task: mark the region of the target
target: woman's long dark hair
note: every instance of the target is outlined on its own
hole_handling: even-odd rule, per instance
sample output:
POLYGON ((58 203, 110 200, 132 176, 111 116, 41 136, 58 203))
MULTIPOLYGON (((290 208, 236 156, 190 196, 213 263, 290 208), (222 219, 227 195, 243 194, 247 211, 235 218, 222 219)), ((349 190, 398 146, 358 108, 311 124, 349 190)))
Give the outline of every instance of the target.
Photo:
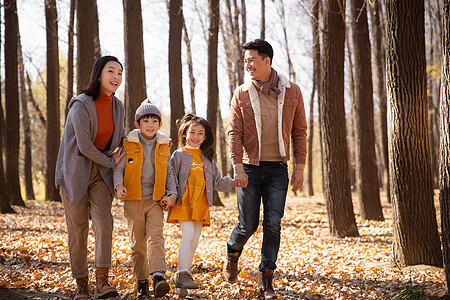
POLYGON ((93 67, 91 75, 91 80, 87 87, 80 92, 87 94, 85 95, 87 95, 92 97, 94 101, 98 99, 100 95, 100 84, 101 86, 99 79, 103 70, 105 66, 109 61, 113 61, 118 62, 121 67, 123 71, 123 67, 122 65, 116 57, 112 56, 103 56, 96 60, 96 61, 93 67))
POLYGON ((216 156, 215 145, 215 136, 211 126, 207 120, 201 117, 196 116, 192 114, 186 114, 182 119, 177 120, 177 125, 179 128, 178 133, 178 137, 179 143, 178 147, 182 147, 186 145, 186 139, 187 131, 190 125, 193 124, 197 125, 198 124, 202 125, 205 129, 205 139, 201 145, 200 148, 205 156, 210 160, 214 160, 216 156))

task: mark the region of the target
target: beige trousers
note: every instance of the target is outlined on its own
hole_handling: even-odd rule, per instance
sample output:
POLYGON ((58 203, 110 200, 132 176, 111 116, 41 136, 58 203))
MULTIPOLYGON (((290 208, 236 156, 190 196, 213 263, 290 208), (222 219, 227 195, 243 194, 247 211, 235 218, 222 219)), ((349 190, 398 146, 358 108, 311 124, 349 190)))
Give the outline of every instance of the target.
POLYGON ((157 271, 166 271, 165 252, 163 230, 163 219, 164 217, 163 210, 157 201, 151 200, 126 200, 124 204, 124 214, 127 219, 131 242, 132 258, 133 272, 136 279, 141 280, 147 279, 149 275, 157 271))
POLYGON ((112 236, 113 226, 113 218, 111 212, 112 200, 112 196, 98 169, 98 165, 94 163, 92 165, 88 190, 80 205, 76 205, 72 203, 62 188, 60 188, 60 194, 63 202, 68 234, 68 244, 72 276, 75 278, 82 278, 88 276, 88 266, 87 243, 89 228, 89 215, 91 216, 95 242, 95 267, 111 267, 111 261, 112 236))

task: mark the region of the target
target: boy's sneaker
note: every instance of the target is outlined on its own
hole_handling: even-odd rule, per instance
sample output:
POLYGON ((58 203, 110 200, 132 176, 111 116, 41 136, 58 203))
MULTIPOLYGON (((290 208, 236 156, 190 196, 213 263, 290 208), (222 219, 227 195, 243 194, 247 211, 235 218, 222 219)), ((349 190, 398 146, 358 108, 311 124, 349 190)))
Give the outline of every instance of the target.
POLYGON ((181 272, 177 272, 174 276, 173 280, 175 285, 177 288, 192 289, 198 289, 199 287, 198 283, 194 281, 191 275, 188 271, 183 271, 181 272))
POLYGON ((155 276, 153 276, 153 281, 154 297, 157 298, 162 297, 168 293, 170 289, 170 287, 169 283, 165 280, 163 276, 157 275, 155 276))
POLYGON ((138 280, 137 283, 137 298, 140 299, 144 300, 145 299, 151 299, 149 292, 149 283, 147 279, 143 280, 138 280))

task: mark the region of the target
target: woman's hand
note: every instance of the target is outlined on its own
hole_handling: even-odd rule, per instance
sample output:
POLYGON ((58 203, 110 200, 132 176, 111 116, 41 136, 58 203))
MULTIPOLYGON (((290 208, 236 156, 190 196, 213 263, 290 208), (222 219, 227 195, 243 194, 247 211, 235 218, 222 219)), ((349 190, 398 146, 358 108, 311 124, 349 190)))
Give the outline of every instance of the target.
POLYGON ((125 154, 127 152, 123 152, 123 147, 122 147, 120 148, 116 151, 114 152, 112 156, 114 159, 116 163, 116 166, 125 154))

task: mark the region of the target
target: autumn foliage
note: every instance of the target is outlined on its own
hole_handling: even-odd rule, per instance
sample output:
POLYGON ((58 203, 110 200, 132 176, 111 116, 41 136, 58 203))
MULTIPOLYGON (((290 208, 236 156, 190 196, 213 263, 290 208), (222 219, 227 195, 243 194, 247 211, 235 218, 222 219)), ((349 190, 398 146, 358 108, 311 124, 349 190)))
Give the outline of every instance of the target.
MULTIPOLYGON (((425 267, 399 269, 392 262, 392 224, 390 206, 385 202, 383 208, 387 220, 382 222, 362 220, 356 215, 360 237, 337 239, 329 236, 326 209, 321 198, 290 198, 287 203, 282 225, 282 238, 274 280, 275 289, 281 299, 386 299, 396 291, 419 290, 428 295, 442 295, 445 291, 445 277, 442 269, 425 267)), ((66 226, 61 202, 27 202, 28 208, 15 207, 19 214, 0 215, 0 287, 35 290, 65 297, 72 297, 76 286, 71 274, 68 255, 66 226)), ((247 243, 240 261, 239 283, 231 284, 223 280, 221 270, 226 250, 226 242, 237 219, 237 212, 233 202, 222 208, 213 207, 211 213, 211 226, 204 229, 194 261, 193 277, 200 283, 201 288, 190 295, 190 299, 256 299, 256 271, 260 260, 261 228, 247 243)), ((123 216, 122 203, 114 202, 113 209, 115 224, 113 239, 112 279, 123 299, 135 299, 135 282, 131 269, 131 253, 126 222, 123 216)), ((167 279, 176 272, 177 252, 181 237, 181 231, 177 225, 165 224, 166 256, 168 266, 167 279)), ((90 230, 89 241, 90 278, 93 282, 94 237, 90 230)), ((166 298, 177 299, 178 295, 172 290, 166 298)), ((91 282, 92 293, 94 286, 91 282)))

